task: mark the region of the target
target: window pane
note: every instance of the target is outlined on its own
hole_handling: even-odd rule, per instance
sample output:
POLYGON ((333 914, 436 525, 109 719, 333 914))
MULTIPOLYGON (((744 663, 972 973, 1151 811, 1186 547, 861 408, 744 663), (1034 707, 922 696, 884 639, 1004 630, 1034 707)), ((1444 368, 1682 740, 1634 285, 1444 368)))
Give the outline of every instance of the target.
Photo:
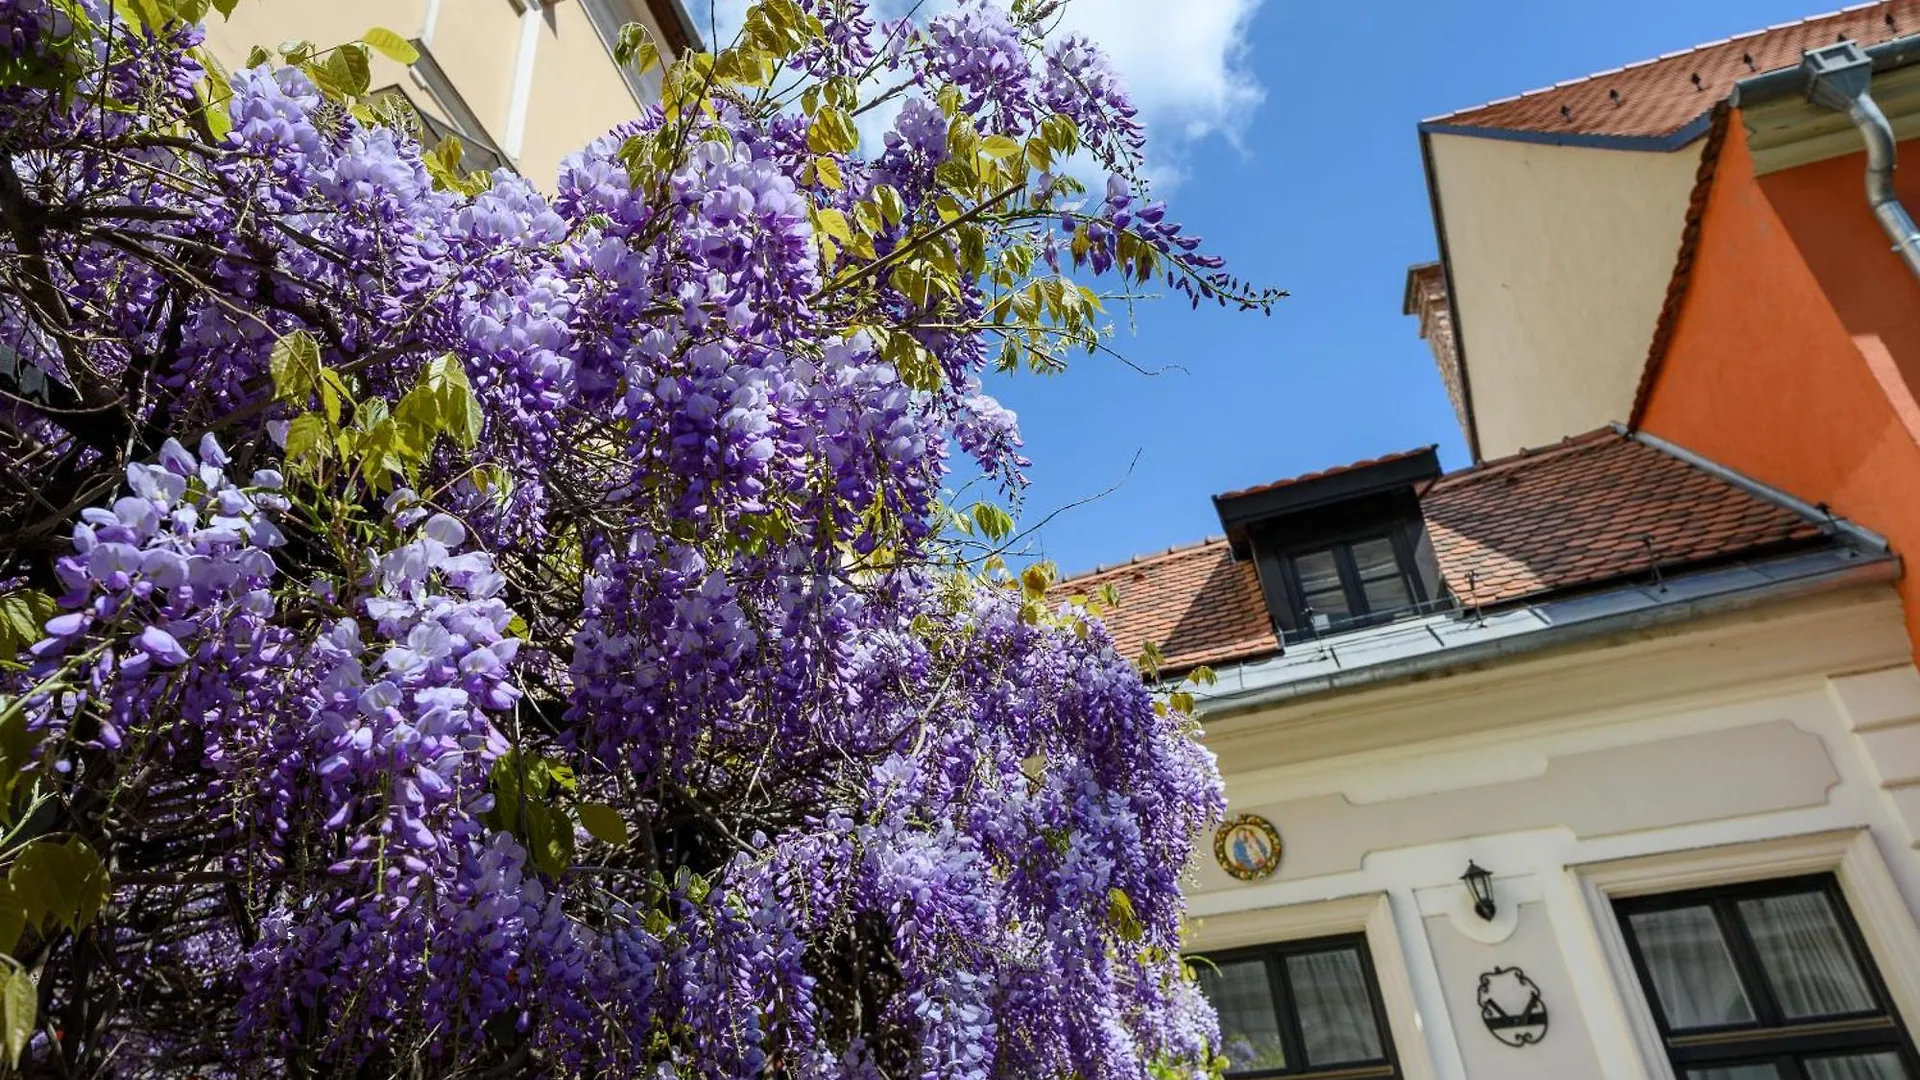
POLYGON ((1691 1069, 1686 1075, 1689 1080, 1780 1080, 1780 1073, 1775 1065, 1766 1063, 1691 1069))
POLYGON ((1206 963, 1196 965, 1201 989, 1219 1014, 1223 1054, 1229 1059, 1229 1071, 1246 1071, 1284 1067, 1286 1062, 1280 1039, 1273 993, 1265 960, 1252 960, 1220 964, 1217 969, 1206 963))
POLYGON ((1908 1074, 1894 1051, 1806 1060, 1804 1064, 1809 1080, 1908 1080, 1908 1074))
POLYGON ((1352 543, 1351 550, 1356 570, 1362 580, 1375 579, 1390 576, 1399 576, 1400 568, 1390 540, 1383 537, 1352 543))
POLYGON ((1742 901, 1737 905, 1762 961, 1768 982, 1788 1019, 1800 1019, 1871 1011, 1876 1007, 1864 977, 1843 934, 1832 906, 1825 892, 1813 892, 1742 901))
POLYGON ((1307 1064, 1317 1067, 1378 1060, 1384 1057, 1374 1012, 1356 949, 1291 956, 1285 961, 1302 1031, 1307 1064))
POLYGON ((1742 988, 1711 908, 1701 906, 1633 914, 1628 921, 1640 948, 1662 1011, 1671 1029, 1680 1030, 1749 1022, 1754 1019, 1752 1008, 1742 988))
POLYGON ((1381 613, 1397 611, 1411 607, 1413 602, 1404 577, 1397 576, 1361 583, 1368 610, 1372 613, 1381 613))
POLYGON ((1329 549, 1297 555, 1294 559, 1294 565, 1301 582, 1303 606, 1311 608, 1314 613, 1336 618, 1346 617, 1349 613, 1349 607, 1333 552, 1329 549))

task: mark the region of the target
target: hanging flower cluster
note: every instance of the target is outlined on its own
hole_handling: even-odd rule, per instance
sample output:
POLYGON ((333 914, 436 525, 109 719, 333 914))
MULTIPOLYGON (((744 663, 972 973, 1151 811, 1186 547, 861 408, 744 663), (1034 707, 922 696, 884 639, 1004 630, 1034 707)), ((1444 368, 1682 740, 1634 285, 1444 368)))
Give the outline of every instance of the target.
MULTIPOLYGON (((1180 871, 1221 802, 1217 773, 1178 700, 1152 692, 1093 617, 1046 603, 1047 571, 1000 566, 1005 514, 946 505, 955 454, 1017 496, 1025 466, 1016 418, 984 389, 988 367, 1050 369, 1103 341, 1100 304, 1149 280, 1223 303, 1265 307, 1137 189, 1142 126, 1102 55, 1084 38, 1046 44, 1029 20, 973 0, 919 25, 875 19, 860 0, 764 0, 732 47, 667 69, 663 102, 567 160, 548 199, 515 174, 469 175, 364 83, 366 49, 406 50, 386 31, 331 51, 295 41, 230 73, 202 53, 194 3, 15 0, 0 5, 0 268, 0 638, 21 648, 0 660, 0 823, 15 829, 0 918, 0 1051, 97 1075, 1164 1077, 1212 1068, 1215 1024, 1179 961, 1180 871), (59 1020, 12 1035, 24 973, 59 1020), (870 104, 898 105, 882 140, 862 151, 857 121, 870 104), (1092 199, 1076 178, 1092 169, 1115 177, 1092 199)), ((620 53, 652 58, 637 29, 620 53)))

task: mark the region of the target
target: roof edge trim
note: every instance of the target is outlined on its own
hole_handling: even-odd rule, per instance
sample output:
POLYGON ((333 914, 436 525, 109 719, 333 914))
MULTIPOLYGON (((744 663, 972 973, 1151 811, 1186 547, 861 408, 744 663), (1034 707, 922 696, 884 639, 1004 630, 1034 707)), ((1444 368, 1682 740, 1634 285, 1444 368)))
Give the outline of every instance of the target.
MULTIPOLYGON (((1352 667, 1322 675, 1203 696, 1198 713, 1204 719, 1218 719, 1278 707, 1295 700, 1437 674, 1476 665, 1517 658, 1563 646, 1580 644, 1622 633, 1638 632, 1828 592, 1897 581, 1904 567, 1899 555, 1888 554, 1868 557, 1846 566, 1650 607, 1635 608, 1562 623, 1514 635, 1464 644, 1375 664, 1352 667)), ((1216 670, 1216 678, 1225 683, 1238 668, 1258 665, 1259 659, 1216 670)))
POLYGON ((1756 497, 1786 508, 1826 531, 1843 537, 1867 549, 1882 553, 1891 553, 1892 547, 1886 538, 1821 506, 1808 503, 1789 493, 1761 482, 1679 445, 1643 431, 1631 431, 1616 423, 1615 428, 1624 436, 1683 462, 1756 497))
POLYGON ((1473 398, 1464 321, 1455 286, 1450 242, 1437 169, 1433 154, 1430 133, 1423 127, 1418 136, 1424 175, 1429 195, 1429 203, 1448 308, 1453 327, 1455 355, 1461 387, 1462 409, 1465 421, 1463 432, 1471 460, 1478 464, 1483 458, 1473 398))
POLYGON ((1707 132, 1711 122, 1713 110, 1709 108, 1683 126, 1668 134, 1656 136, 1639 136, 1550 132, 1452 124, 1435 121, 1423 121, 1417 127, 1422 135, 1440 134, 1547 145, 1640 152, 1670 152, 1683 148, 1707 132))

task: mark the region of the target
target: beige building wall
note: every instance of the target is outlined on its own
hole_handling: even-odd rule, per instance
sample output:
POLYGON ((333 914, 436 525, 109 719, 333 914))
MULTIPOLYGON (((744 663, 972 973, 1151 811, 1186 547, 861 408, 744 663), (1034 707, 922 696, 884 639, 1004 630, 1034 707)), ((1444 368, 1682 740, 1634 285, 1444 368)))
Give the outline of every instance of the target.
POLYGON ((1482 459, 1493 459, 1627 419, 1673 268, 1703 142, 1672 153, 1609 150, 1435 133, 1428 136, 1454 287, 1453 305, 1482 459))
MULTIPOLYGON (((520 154, 524 172, 544 189, 550 187, 564 157, 615 126, 637 116, 633 96, 588 19, 582 2, 561 2, 550 9, 551 18, 542 21, 529 98, 528 121, 520 154)), ((658 43, 666 40, 652 18, 628 16, 647 25, 658 43)), ((650 100, 658 97, 658 71, 645 76, 650 100)))
POLYGON ((607 42, 589 14, 590 7, 601 13, 608 27, 635 20, 647 26, 670 59, 678 33, 665 30, 646 0, 561 0, 540 5, 501 0, 241 0, 230 20, 209 19, 208 42, 216 57, 230 67, 241 65, 253 45, 269 47, 301 38, 322 47, 356 39, 372 26, 386 27, 416 42, 427 58, 417 73, 376 54, 372 61, 372 88, 398 86, 421 112, 453 128, 477 127, 470 140, 498 148, 512 165, 542 190, 552 191, 561 160, 596 137, 639 114, 641 97, 651 101, 658 93, 658 71, 641 79, 638 96, 613 60, 607 42), (437 68, 464 108, 442 98, 424 68, 437 68))
POLYGON ((1278 828, 1285 854, 1272 877, 1235 881, 1215 865, 1209 837, 1190 870, 1191 948, 1197 951, 1364 931, 1406 1080, 1672 1080, 1673 1074, 1623 945, 1609 897, 1824 871, 1835 872, 1910 1030, 1920 1030, 1920 799, 1920 673, 1912 666, 1894 589, 1880 584, 1397 686, 1353 690, 1252 714, 1203 719, 1226 776, 1229 814, 1258 813, 1278 828), (1474 998, 1481 974, 1518 966, 1540 987, 1552 1021, 1544 1042, 1523 1048, 1499 1044, 1483 1024, 1474 998), (1459 878, 1470 859, 1495 873, 1496 918, 1479 919, 1459 878))

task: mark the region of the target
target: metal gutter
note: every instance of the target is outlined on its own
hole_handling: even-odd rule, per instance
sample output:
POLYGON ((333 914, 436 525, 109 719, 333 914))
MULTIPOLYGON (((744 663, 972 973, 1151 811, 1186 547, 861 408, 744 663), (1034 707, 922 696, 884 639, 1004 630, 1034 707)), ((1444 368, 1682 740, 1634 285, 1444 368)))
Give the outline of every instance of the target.
POLYGON ((1896 139, 1890 123, 1871 95, 1872 74, 1920 62, 1920 35, 1911 35, 1863 48, 1850 40, 1806 51, 1800 65, 1763 74, 1736 84, 1731 100, 1739 107, 1748 107, 1799 94, 1816 105, 1845 113, 1862 135, 1868 159, 1865 182, 1869 207, 1912 273, 1920 278, 1920 229, 1899 199, 1893 181, 1897 155, 1896 139))
POLYGON ((1885 537, 1852 521, 1841 518, 1830 510, 1804 501, 1788 493, 1765 484, 1657 436, 1614 423, 1612 427, 1620 434, 1682 461, 1732 486, 1789 509, 1832 533, 1846 536, 1858 547, 1882 553, 1892 553, 1891 544, 1885 537))
MULTIPOLYGON (((1804 65, 1796 65, 1756 75, 1737 82, 1728 101, 1734 108, 1748 108, 1787 97, 1808 95, 1811 87, 1811 74, 1804 65)), ((1861 48, 1876 73, 1906 66, 1920 61, 1920 33, 1861 48)))
POLYGON ((1900 578, 1902 567, 1898 556, 1866 557, 1833 570, 1677 601, 1573 620, 1522 633, 1262 687, 1247 692, 1203 697, 1198 711, 1203 719, 1224 718, 1256 711, 1311 696, 1408 679, 1492 661, 1500 661, 1616 635, 1637 632, 1847 588, 1890 583, 1900 578))

